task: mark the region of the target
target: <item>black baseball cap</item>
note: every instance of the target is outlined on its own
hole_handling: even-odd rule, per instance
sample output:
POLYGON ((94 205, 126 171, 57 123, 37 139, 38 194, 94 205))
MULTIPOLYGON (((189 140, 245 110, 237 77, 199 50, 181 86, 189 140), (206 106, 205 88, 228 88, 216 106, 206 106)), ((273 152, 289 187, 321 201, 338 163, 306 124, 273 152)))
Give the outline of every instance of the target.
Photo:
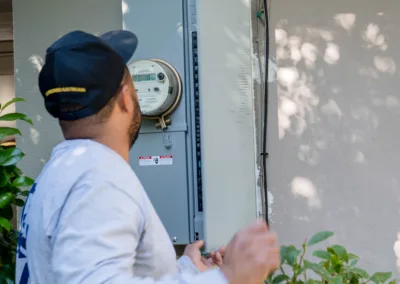
POLYGON ((125 67, 138 46, 138 39, 134 33, 123 30, 109 31, 99 37, 82 31, 74 31, 65 35, 52 44, 46 51, 45 62, 39 74, 39 88, 44 100, 46 109, 52 116, 61 120, 75 120, 94 115, 105 106, 115 94, 120 86, 125 71, 125 67), (61 112, 61 105, 77 105, 81 106, 78 110, 65 112, 61 112))

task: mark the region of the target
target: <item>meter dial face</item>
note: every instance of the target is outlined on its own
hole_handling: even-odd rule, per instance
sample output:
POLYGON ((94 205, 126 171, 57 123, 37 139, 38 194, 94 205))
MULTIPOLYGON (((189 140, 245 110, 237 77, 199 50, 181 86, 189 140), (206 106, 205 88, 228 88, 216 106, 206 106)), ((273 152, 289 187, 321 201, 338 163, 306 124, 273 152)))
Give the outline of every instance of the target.
POLYGON ((168 66, 156 61, 150 60, 140 60, 130 64, 128 67, 130 72, 136 89, 142 114, 145 116, 157 116, 161 115, 171 107, 174 103, 177 95, 176 92, 178 87, 177 84, 179 78, 175 78, 176 76, 174 72, 170 70, 168 66))

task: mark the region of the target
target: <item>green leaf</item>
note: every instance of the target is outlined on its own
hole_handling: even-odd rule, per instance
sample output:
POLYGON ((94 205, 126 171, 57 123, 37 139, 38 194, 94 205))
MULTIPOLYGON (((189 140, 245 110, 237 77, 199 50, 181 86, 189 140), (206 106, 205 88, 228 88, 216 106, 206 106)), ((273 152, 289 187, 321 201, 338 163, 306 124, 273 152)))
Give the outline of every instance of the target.
POLYGON ((265 278, 264 284, 272 284, 272 279, 274 274, 272 273, 270 273, 266 279, 265 278))
POLYGON ((22 170, 15 166, 14 166, 12 170, 12 172, 18 176, 21 176, 23 174, 22 170))
POLYGON ((11 230, 11 226, 10 222, 6 219, 2 217, 0 217, 0 227, 2 227, 6 230, 9 231, 11 230))
POLYGON ((23 207, 25 203, 25 201, 21 199, 15 199, 14 202, 18 207, 23 207))
POLYGON ((390 272, 377 272, 371 276, 370 281, 371 281, 377 284, 386 282, 387 281, 392 277, 392 273, 390 272))
POLYGON ((33 185, 34 181, 32 178, 25 176, 20 176, 13 181, 12 186, 17 187, 27 187, 33 185))
POLYGON ((311 246, 326 240, 334 235, 332 232, 328 231, 323 231, 314 235, 308 242, 308 246, 311 246))
POLYGON ((11 121, 22 120, 29 123, 29 124, 33 125, 33 123, 31 119, 26 115, 21 113, 11 113, 0 116, 0 121, 11 121))
POLYGON ((353 267, 352 268, 348 270, 353 273, 358 275, 364 279, 369 279, 370 276, 369 275, 365 270, 359 268, 353 267))
POLYGON ((351 266, 355 266, 358 262, 359 260, 359 256, 356 255, 351 253, 348 253, 348 257, 350 261, 351 260, 349 265, 351 266))
MULTIPOLYGON (((15 265, 6 264, 2 263, 2 266, 0 272, 0 283, 3 284, 13 284, 16 282, 14 281, 15 275, 15 265)), ((7 257, 6 259, 8 259, 5 261, 10 262, 7 257)))
POLYGON ((354 259, 359 259, 359 256, 356 255, 352 253, 348 253, 348 256, 349 260, 354 259))
POLYGON ((332 281, 333 284, 342 284, 343 282, 343 278, 340 276, 336 276, 332 281))
POLYGON ((24 154, 22 151, 17 148, 13 147, 12 148, 4 149, 5 150, 0 150, 0 165, 3 166, 8 166, 16 164, 19 161, 23 158, 24 154))
POLYGON ((282 282, 290 279, 289 276, 288 276, 284 274, 281 274, 275 277, 274 278, 272 282, 274 284, 278 284, 282 282))
POLYGON ((319 284, 323 282, 316 280, 312 279, 308 279, 310 280, 307 280, 306 284, 319 284))
POLYGON ((306 260, 304 260, 304 267, 311 270, 322 277, 326 280, 330 281, 332 280, 332 276, 330 274, 322 265, 314 263, 312 263, 306 260))
MULTIPOLYGON (((10 179, 14 177, 15 177, 14 170, 14 168, 17 166, 6 166, 8 167, 3 167, 3 173, 6 175, 8 179, 10 179)), ((0 149, 0 153, 2 150, 4 149, 0 149)))
POLYGON ((5 207, 6 208, 0 209, 0 216, 1 216, 9 220, 12 220, 14 216, 13 208, 10 203, 10 205, 5 207))
POLYGON ((286 255, 286 259, 288 264, 293 266, 297 261, 297 257, 301 254, 301 251, 296 248, 296 247, 292 245, 288 247, 287 248, 286 255))
POLYGON ((356 259, 352 259, 354 260, 351 260, 349 265, 351 266, 355 266, 358 262, 360 260, 356 259))
POLYGON ((0 140, 1 140, 8 136, 19 135, 21 135, 21 133, 18 129, 10 127, 0 127, 0 140))
POLYGON ((13 201, 14 197, 12 193, 8 192, 1 194, 0 197, 0 209, 2 209, 9 205, 13 201))
POLYGON ((299 274, 299 275, 303 273, 306 269, 304 266, 297 265, 299 266, 297 269, 297 274, 299 274))
POLYGON ((8 177, 4 168, 0 167, 0 187, 2 187, 8 183, 8 177))
POLYGON ((319 258, 323 259, 328 260, 332 257, 331 256, 327 251, 320 250, 316 250, 318 251, 314 251, 312 255, 319 258))
POLYGON ((280 248, 280 253, 281 265, 285 262, 286 258, 287 248, 287 246, 283 246, 283 244, 280 248))
POLYGON ((347 263, 349 259, 347 251, 343 246, 338 245, 334 245, 330 247, 336 255, 340 257, 341 259, 347 263))
POLYGON ((24 196, 28 196, 30 191, 28 190, 23 191, 19 192, 19 195, 24 196))
POLYGON ((22 98, 15 98, 9 101, 3 106, 2 105, 1 110, 4 110, 5 109, 10 105, 17 102, 26 101, 22 98))

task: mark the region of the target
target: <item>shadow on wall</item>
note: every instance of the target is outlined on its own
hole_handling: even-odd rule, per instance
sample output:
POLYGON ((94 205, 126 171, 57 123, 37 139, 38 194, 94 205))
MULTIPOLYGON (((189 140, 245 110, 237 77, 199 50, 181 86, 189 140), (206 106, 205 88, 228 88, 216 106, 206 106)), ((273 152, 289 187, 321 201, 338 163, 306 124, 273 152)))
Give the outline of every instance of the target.
POLYGON ((269 126, 269 187, 275 200, 273 207, 273 225, 279 232, 284 243, 300 242, 317 230, 327 229, 336 232, 336 241, 344 244, 360 256, 366 269, 396 271, 396 260, 393 249, 400 227, 398 220, 400 213, 400 151, 396 148, 400 140, 400 79, 398 69, 400 65, 400 22, 396 12, 400 7, 400 3, 393 1, 319 1, 313 0, 293 1, 272 1, 271 18, 271 40, 272 56, 276 55, 277 79, 270 87, 271 92, 269 126))

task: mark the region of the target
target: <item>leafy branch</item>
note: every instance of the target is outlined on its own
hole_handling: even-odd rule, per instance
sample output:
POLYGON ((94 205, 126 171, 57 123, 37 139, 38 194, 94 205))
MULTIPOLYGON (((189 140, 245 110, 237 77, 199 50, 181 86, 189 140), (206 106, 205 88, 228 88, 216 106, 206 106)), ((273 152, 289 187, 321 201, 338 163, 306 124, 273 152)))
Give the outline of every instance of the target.
MULTIPOLYGON (((17 232, 12 223, 14 216, 14 212, 13 208, 23 206, 25 202, 23 198, 27 195, 26 187, 30 187, 33 183, 33 179, 23 175, 23 172, 17 167, 17 163, 26 155, 21 150, 14 146, 8 147, 2 144, 3 140, 10 136, 21 135, 20 130, 14 127, 0 127, 0 252, 0 283, 14 283, 15 267, 15 257, 17 238, 17 232)), ((10 106, 15 103, 25 101, 21 98, 16 98, 0 106, 0 121, 5 121, 9 122, 18 120, 26 122, 32 125, 32 120, 24 114, 18 112, 5 114, 4 111, 10 106)))
POLYGON ((281 247, 281 266, 279 270, 267 278, 265 283, 272 284, 278 284, 282 283, 291 284, 345 284, 359 284, 373 283, 378 284, 387 283, 391 284, 396 282, 392 278, 392 272, 378 272, 370 275, 363 269, 356 267, 359 259, 357 255, 348 252, 343 246, 336 244, 328 247, 324 250, 315 250, 311 253, 313 257, 319 259, 319 262, 312 262, 306 259, 306 255, 309 248, 326 240, 335 235, 331 232, 327 231, 323 231, 316 234, 308 241, 303 242, 301 251, 293 245, 281 247))

